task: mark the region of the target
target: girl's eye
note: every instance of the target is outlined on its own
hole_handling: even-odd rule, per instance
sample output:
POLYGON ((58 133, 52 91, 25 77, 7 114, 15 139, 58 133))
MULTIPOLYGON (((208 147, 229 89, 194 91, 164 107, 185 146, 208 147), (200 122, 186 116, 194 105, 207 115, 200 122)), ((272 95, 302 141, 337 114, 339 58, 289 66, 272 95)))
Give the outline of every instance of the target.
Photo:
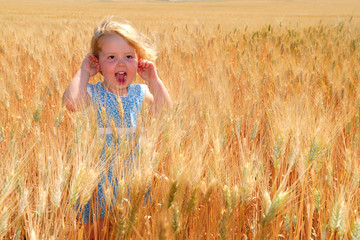
POLYGON ((134 57, 131 55, 127 55, 126 58, 128 59, 132 59, 134 57))
POLYGON ((115 56, 108 56, 108 60, 114 60, 115 58, 115 56))

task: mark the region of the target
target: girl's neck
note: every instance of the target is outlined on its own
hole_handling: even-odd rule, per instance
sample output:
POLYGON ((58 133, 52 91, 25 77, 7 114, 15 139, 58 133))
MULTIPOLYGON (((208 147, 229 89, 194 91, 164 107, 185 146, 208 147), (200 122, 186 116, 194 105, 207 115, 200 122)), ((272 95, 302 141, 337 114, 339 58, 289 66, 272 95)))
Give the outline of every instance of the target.
POLYGON ((101 84, 103 88, 109 92, 113 93, 114 95, 121 96, 127 96, 128 94, 128 87, 123 89, 118 90, 114 89, 113 89, 110 87, 104 82, 101 83, 101 84))

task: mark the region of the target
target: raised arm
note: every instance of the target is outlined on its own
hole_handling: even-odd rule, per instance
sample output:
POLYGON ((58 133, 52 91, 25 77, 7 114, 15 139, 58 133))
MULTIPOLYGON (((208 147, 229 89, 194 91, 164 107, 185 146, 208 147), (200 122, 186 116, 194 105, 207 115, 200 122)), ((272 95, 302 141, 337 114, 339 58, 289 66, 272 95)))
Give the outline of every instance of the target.
POLYGON ((89 106, 90 102, 90 97, 87 91, 87 87, 90 77, 96 75, 99 71, 99 66, 97 58, 91 54, 87 54, 83 61, 81 68, 77 72, 69 84, 64 93, 62 99, 63 103, 66 107, 68 109, 72 111, 76 111, 81 110, 89 106))
POLYGON ((145 96, 145 98, 152 106, 152 114, 159 114, 164 107, 172 107, 172 102, 169 94, 165 86, 161 80, 158 76, 155 65, 151 61, 143 60, 139 60, 138 67, 138 73, 142 79, 148 82, 149 87, 152 95, 145 96))

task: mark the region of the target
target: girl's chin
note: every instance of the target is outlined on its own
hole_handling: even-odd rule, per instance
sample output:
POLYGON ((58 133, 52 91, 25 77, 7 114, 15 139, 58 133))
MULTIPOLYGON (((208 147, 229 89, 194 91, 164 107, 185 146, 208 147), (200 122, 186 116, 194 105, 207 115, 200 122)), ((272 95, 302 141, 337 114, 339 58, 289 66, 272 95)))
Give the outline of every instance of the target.
POLYGON ((117 83, 120 85, 125 85, 126 83, 126 79, 124 80, 117 80, 117 83))

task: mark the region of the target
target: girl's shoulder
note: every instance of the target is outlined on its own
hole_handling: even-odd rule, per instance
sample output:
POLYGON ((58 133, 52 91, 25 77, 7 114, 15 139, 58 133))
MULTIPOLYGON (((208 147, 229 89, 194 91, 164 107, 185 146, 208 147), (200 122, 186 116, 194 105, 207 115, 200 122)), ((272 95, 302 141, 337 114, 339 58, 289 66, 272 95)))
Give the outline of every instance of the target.
POLYGON ((147 85, 145 84, 131 84, 129 87, 129 94, 132 93, 137 93, 146 94, 147 91, 149 91, 149 89, 147 85))
POLYGON ((95 84, 88 83, 87 87, 87 91, 91 98, 93 97, 94 93, 99 93, 103 91, 101 90, 106 90, 102 87, 101 82, 98 82, 95 84))

